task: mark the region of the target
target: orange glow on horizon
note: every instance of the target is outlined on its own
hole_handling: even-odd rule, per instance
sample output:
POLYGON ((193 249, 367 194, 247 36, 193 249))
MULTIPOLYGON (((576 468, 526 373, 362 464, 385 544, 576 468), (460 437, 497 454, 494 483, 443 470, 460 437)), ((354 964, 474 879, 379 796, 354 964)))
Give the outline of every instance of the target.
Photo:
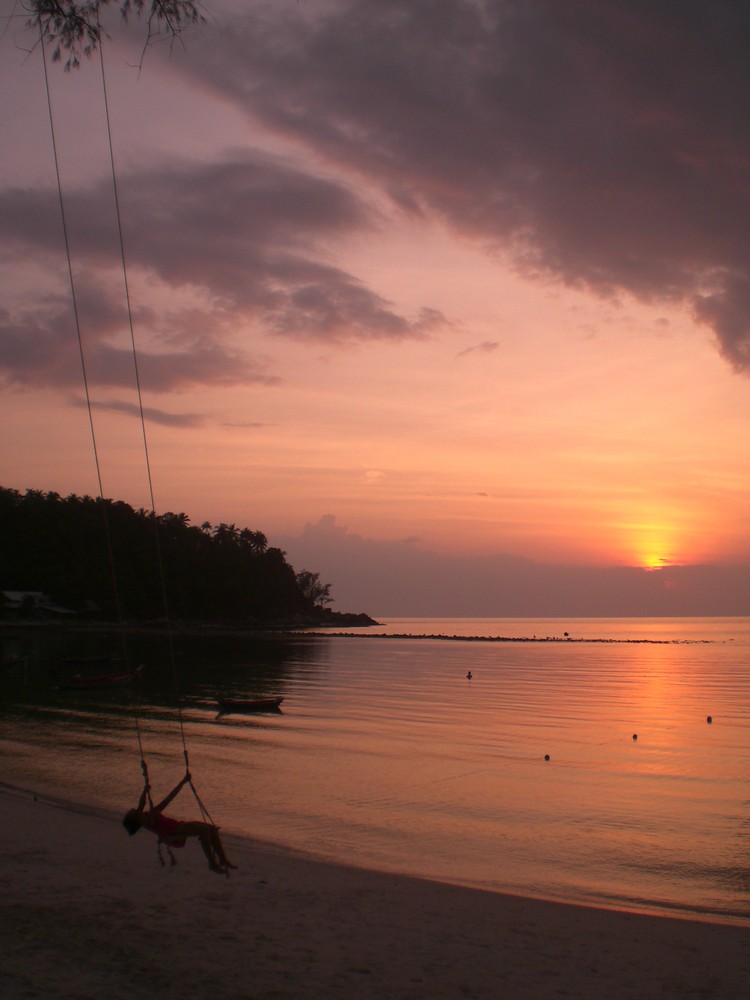
POLYGON ((635 537, 633 548, 636 564, 648 571, 656 571, 674 565, 677 561, 673 555, 678 546, 675 543, 675 528, 667 528, 662 524, 652 523, 632 526, 632 530, 635 537))

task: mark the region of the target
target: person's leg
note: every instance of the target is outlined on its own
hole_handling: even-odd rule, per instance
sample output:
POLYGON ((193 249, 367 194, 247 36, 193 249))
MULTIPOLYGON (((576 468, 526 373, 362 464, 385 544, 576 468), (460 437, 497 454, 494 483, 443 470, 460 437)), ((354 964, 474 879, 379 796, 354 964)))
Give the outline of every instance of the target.
POLYGON ((236 869, 237 866, 233 865, 228 859, 225 852, 219 835, 218 828, 211 826, 209 835, 212 847, 218 857, 221 864, 230 869, 236 869))
POLYGON ((225 868, 220 862, 220 857, 217 857, 213 847, 211 836, 208 829, 201 831, 198 835, 199 841, 208 861, 209 867, 212 871, 220 872, 224 872, 225 868))
POLYGON ((223 872, 228 868, 234 868, 226 857, 218 833, 217 828, 207 823, 199 821, 189 821, 180 824, 179 833, 185 836, 193 836, 197 837, 208 861, 211 871, 223 872))

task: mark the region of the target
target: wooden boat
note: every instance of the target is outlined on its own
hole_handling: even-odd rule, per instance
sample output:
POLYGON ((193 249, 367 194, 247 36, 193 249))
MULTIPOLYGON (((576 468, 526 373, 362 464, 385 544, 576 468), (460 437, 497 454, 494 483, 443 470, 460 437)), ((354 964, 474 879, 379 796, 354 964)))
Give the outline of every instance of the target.
POLYGON ((222 698, 218 699, 219 712, 223 713, 237 713, 278 711, 284 699, 281 697, 273 697, 271 698, 241 699, 236 699, 222 698))
POLYGON ((144 666, 140 665, 136 670, 89 676, 80 674, 76 674, 66 678, 56 685, 58 690, 91 690, 126 686, 136 679, 145 670, 144 666))

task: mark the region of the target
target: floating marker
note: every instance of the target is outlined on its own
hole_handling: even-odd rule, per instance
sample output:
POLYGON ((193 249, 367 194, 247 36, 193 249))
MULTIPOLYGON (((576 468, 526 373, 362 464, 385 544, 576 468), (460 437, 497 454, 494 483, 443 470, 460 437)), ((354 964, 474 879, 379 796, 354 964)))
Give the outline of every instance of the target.
POLYGON ((708 715, 706 720, 708 724, 712 724, 713 721, 712 716, 708 715))
POLYGON ((638 733, 634 733, 632 737, 633 741, 637 741, 638 737, 638 733))
POLYGON ((545 761, 549 761, 550 760, 550 756, 549 754, 545 754, 545 758, 544 756, 545 761))

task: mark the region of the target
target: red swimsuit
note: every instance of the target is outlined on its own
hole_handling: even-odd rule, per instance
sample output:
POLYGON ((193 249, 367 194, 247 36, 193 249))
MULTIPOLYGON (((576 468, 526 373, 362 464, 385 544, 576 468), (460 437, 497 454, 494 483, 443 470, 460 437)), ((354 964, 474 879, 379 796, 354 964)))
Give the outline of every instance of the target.
POLYGON ((148 828, 158 836, 159 840, 165 842, 171 847, 184 847, 186 842, 185 836, 177 831, 181 822, 161 813, 150 813, 150 821, 148 828))

